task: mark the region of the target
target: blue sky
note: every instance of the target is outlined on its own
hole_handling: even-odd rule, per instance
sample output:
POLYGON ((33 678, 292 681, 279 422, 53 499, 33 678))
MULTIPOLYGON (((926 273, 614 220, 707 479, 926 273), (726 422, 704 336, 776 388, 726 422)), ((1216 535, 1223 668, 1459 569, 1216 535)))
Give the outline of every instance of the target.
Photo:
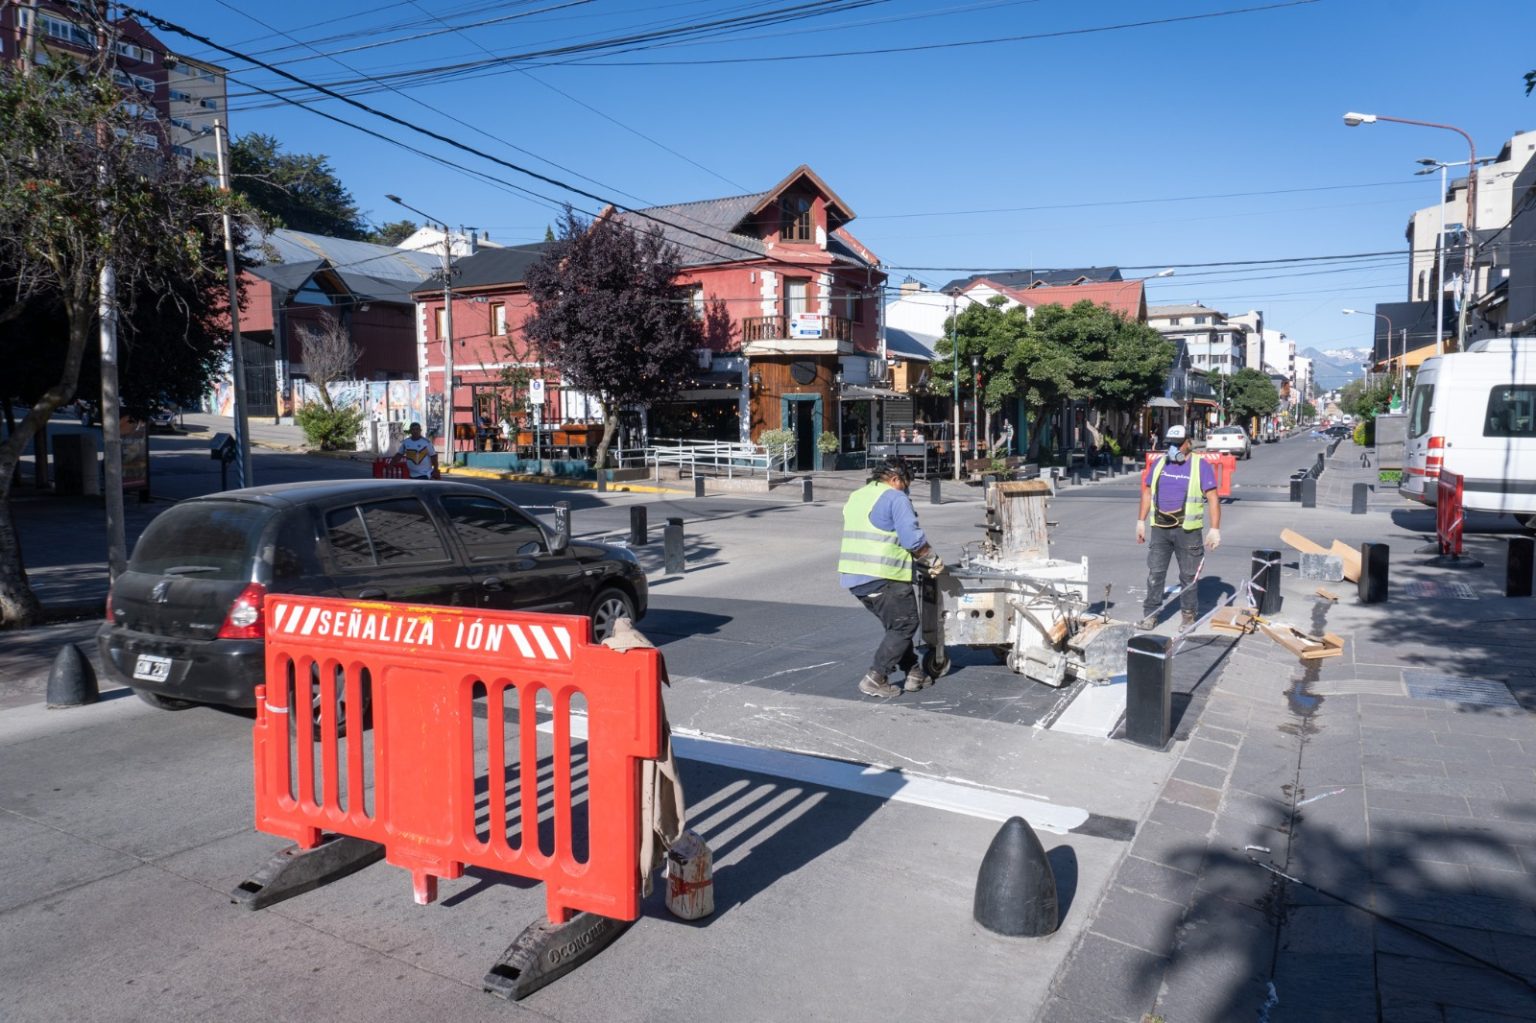
MULTIPOLYGON (((1454 124, 1474 135, 1480 156, 1493 155, 1515 131, 1536 127, 1536 98, 1525 97, 1522 73, 1536 66, 1536 2, 1497 0, 1471 5, 1398 0, 1324 0, 1228 14, 1284 1, 876 0, 813 18, 629 53, 537 58, 474 77, 434 82, 412 78, 359 100, 508 160, 629 205, 678 202, 766 189, 803 161, 813 167, 858 214, 850 229, 890 266, 893 285, 910 273, 936 287, 967 268, 1141 265, 1146 276, 1171 265, 1392 251, 1393 257, 1347 264, 1188 270, 1148 284, 1151 303, 1197 301, 1234 313, 1263 308, 1267 323, 1318 349, 1367 344, 1374 320, 1338 310, 1407 299, 1405 226, 1412 210, 1434 204, 1439 177, 1414 177, 1417 158, 1466 159, 1466 143, 1452 132, 1390 124, 1345 128, 1347 109, 1454 124), (1052 34, 1056 36, 906 52, 853 55, 845 52, 1052 34), (1100 31, 1082 31, 1165 19, 1191 19, 1100 31)), ((161 1, 147 10, 250 55, 260 50, 298 76, 319 81, 399 73, 791 6, 794 0, 529 0, 524 3, 465 0, 161 1)), ((441 220, 478 227, 502 243, 537 239, 556 215, 550 205, 250 92, 277 79, 162 30, 171 47, 229 66, 233 132, 270 132, 290 150, 325 153, 369 217, 381 223, 404 213, 383 197, 394 192, 441 220)), ((316 106, 555 201, 595 204, 326 99, 316 106)))

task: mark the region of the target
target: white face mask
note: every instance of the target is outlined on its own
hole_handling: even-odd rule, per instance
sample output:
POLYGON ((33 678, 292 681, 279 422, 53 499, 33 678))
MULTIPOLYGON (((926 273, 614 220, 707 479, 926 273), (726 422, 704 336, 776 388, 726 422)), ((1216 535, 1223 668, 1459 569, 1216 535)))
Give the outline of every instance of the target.
POLYGON ((1175 463, 1182 463, 1187 460, 1187 453, 1183 451, 1181 444, 1170 445, 1168 453, 1169 460, 1175 463))

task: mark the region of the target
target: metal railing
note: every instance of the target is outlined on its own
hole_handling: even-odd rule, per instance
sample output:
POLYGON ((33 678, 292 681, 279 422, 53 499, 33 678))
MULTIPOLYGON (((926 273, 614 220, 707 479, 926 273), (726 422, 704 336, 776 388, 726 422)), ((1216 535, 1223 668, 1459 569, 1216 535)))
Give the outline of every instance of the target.
POLYGON ((701 475, 722 476, 728 479, 739 476, 753 478, 760 475, 771 483, 772 473, 777 470, 783 472, 792 453, 788 444, 779 449, 772 450, 762 445, 734 442, 660 439, 645 451, 646 461, 653 469, 654 476, 659 479, 662 466, 676 467, 681 475, 696 477, 701 475))

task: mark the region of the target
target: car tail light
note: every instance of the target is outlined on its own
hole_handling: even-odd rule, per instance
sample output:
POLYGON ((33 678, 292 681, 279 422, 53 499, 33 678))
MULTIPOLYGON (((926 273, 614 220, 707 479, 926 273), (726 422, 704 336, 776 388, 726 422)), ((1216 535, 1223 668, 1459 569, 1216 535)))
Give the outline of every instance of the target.
POLYGON ((1445 440, 1444 436, 1432 436, 1427 440, 1428 451, 1426 459, 1426 476, 1438 476, 1443 466, 1445 440))
POLYGON ((265 632, 265 620, 262 601, 267 590, 261 584, 251 583, 246 586, 234 600, 217 635, 218 639, 263 639, 265 632))
POLYGON ((105 602, 105 617, 108 622, 113 622, 113 611, 111 590, 109 589, 105 602))

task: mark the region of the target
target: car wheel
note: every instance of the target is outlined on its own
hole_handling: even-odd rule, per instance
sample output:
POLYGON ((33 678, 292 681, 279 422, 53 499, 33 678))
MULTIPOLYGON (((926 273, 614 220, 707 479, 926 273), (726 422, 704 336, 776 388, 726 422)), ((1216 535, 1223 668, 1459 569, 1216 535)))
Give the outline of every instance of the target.
MULTIPOLYGON (((311 677, 311 711, 312 733, 315 742, 320 742, 322 715, 321 688, 318 677, 311 677)), ((336 733, 338 738, 347 736, 350 723, 349 707, 346 701, 344 682, 337 680, 336 733)), ((364 731, 368 728, 371 709, 370 691, 365 687, 362 696, 361 720, 364 731)))
POLYGON ((167 697, 140 689, 132 690, 138 698, 147 704, 157 709, 165 711, 180 711, 195 706, 195 702, 167 697))
POLYGON ((588 613, 592 623, 592 630, 595 642, 601 642, 611 635, 615 622, 622 617, 634 619, 635 615, 633 603, 628 595, 616 588, 608 588, 599 592, 594 599, 588 613))
POLYGON ((1518 523, 1527 531, 1536 532, 1536 514, 1517 514, 1515 517, 1518 523))

